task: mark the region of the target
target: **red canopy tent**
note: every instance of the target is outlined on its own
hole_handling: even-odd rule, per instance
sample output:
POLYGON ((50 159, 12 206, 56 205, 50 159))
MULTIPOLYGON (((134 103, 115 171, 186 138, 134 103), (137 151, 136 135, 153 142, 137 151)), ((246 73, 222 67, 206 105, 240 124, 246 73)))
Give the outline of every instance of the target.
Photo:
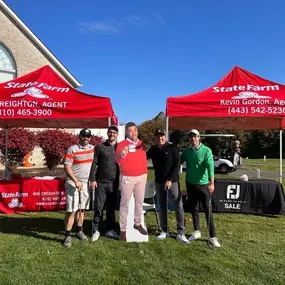
POLYGON ((78 128, 82 127, 97 128, 106 127, 111 124, 117 124, 117 118, 112 108, 111 101, 108 97, 102 97, 85 94, 73 88, 53 70, 50 66, 47 65, 23 76, 0 84, 0 127, 5 128, 17 127, 50 128, 78 128))
MULTIPOLYGON (((8 129, 14 127, 49 128, 79 128, 83 127, 96 128, 102 128, 107 127, 111 124, 118 124, 117 118, 112 108, 111 101, 108 97, 102 97, 85 94, 73 88, 53 70, 50 66, 47 65, 23 76, 0 84, 0 127, 6 128, 6 160, 7 158, 7 151, 8 129)), ((7 167, 5 172, 7 176, 7 167)))
POLYGON ((244 130, 265 129, 284 129, 285 125, 285 86, 262 78, 239 67, 234 67, 223 79, 211 87, 203 91, 190 95, 179 97, 171 97, 167 98, 166 115, 169 119, 169 128, 174 129, 185 129, 194 128, 206 130, 227 129, 240 129, 244 130))
POLYGON ((167 129, 188 130, 192 128, 203 130, 211 130, 226 129, 231 130, 236 129, 245 130, 268 129, 280 129, 280 174, 282 178, 282 131, 285 127, 285 86, 260 77, 241 68, 236 66, 222 79, 217 83, 211 87, 203 91, 190 95, 179 97, 171 97, 167 98, 166 111, 167 129))

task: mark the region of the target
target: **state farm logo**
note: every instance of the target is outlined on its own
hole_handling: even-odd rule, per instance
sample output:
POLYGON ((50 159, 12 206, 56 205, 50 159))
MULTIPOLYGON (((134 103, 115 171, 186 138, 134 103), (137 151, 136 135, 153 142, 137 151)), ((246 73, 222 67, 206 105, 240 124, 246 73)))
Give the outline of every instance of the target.
MULTIPOLYGON (((47 97, 41 97, 45 94, 42 94, 42 91, 39 89, 38 88, 45 90, 53 91, 63 93, 68 93, 70 89, 69 87, 62 87, 52 86, 48 84, 43 82, 39 82, 35 81, 36 82, 24 82, 26 83, 18 82, 9 82, 3 87, 6 88, 11 88, 15 89, 22 88, 26 88, 24 91, 24 92, 19 92, 20 95, 21 94, 25 92, 27 92, 29 94, 21 95, 19 96, 32 95, 30 94, 36 95, 33 97, 35 98, 39 98, 44 99, 42 98, 47 98, 49 97, 46 95, 47 97), (42 95, 39 97, 35 97, 35 96, 40 95, 42 95)), ((16 97, 20 97, 18 96, 13 96, 16 97)), ((17 93, 14 94, 18 94, 18 93, 17 93)))
POLYGON ((13 198, 9 204, 8 205, 9 208, 19 208, 23 207, 23 203, 20 202, 18 198, 13 198))
POLYGON ((43 94, 41 90, 35 87, 31 87, 26 89, 22 92, 15 93, 11 95, 12 98, 19 97, 31 96, 32 97, 38 99, 46 99, 50 96, 43 94))
POLYGON ((257 93, 249 91, 243 91, 245 92, 240 92, 237 96, 233 96, 232 99, 246 99, 253 98, 260 99, 271 98, 271 96, 268 96, 260 95, 257 93))
POLYGON ((238 199, 240 195, 240 185, 228 185, 227 189, 226 198, 229 199, 238 199))

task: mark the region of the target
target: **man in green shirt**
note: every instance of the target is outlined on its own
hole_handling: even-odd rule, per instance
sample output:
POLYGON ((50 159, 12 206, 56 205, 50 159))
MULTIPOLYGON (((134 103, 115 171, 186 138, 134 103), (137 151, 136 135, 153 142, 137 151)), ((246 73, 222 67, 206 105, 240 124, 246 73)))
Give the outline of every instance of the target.
POLYGON ((216 237, 213 217, 209 209, 209 199, 214 190, 214 163, 211 149, 204 145, 200 141, 200 135, 197 129, 191 129, 188 134, 190 147, 184 150, 180 158, 182 163, 186 162, 187 169, 186 176, 186 185, 188 197, 187 202, 192 214, 194 229, 194 231, 189 238, 189 242, 195 240, 201 237, 200 227, 199 206, 199 201, 201 201, 206 216, 207 224, 210 219, 209 232, 210 235, 209 242, 216 247, 221 247, 221 246, 216 237))

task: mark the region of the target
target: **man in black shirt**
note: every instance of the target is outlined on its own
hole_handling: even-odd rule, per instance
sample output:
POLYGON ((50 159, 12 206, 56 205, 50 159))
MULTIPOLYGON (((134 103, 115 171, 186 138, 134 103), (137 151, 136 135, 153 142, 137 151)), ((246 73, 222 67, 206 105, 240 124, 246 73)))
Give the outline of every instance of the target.
POLYGON ((161 234, 157 238, 158 240, 162 240, 169 236, 167 216, 168 204, 168 200, 172 201, 175 207, 177 226, 177 240, 181 241, 188 244, 189 242, 185 235, 184 213, 181 193, 179 187, 179 176, 178 174, 180 167, 179 151, 176 145, 167 142, 165 130, 158 129, 155 131, 156 141, 156 145, 153 145, 147 152, 147 158, 152 159, 155 175, 155 186, 160 208, 159 207, 160 221, 162 230, 161 234))
POLYGON ((103 143, 96 146, 94 153, 94 158, 91 169, 90 176, 90 186, 91 190, 95 191, 95 205, 93 222, 94 228, 92 235, 91 241, 95 241, 99 239, 100 235, 99 228, 99 224, 103 217, 103 210, 106 202, 106 236, 112 238, 118 239, 119 237, 115 230, 115 213, 116 201, 119 185, 119 167, 115 160, 115 152, 117 145, 118 130, 117 126, 110 126, 107 131, 108 139, 103 143))

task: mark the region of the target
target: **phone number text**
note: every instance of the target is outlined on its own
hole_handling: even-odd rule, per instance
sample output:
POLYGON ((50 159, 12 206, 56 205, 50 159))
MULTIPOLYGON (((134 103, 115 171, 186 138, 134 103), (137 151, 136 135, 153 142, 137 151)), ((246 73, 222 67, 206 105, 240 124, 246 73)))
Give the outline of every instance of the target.
POLYGON ((285 107, 232 107, 228 108, 228 113, 231 114, 285 114, 285 107))
POLYGON ((12 109, 0 109, 0 116, 12 116, 10 117, 19 116, 51 116, 52 114, 52 110, 50 109, 20 109, 16 110, 12 109))

